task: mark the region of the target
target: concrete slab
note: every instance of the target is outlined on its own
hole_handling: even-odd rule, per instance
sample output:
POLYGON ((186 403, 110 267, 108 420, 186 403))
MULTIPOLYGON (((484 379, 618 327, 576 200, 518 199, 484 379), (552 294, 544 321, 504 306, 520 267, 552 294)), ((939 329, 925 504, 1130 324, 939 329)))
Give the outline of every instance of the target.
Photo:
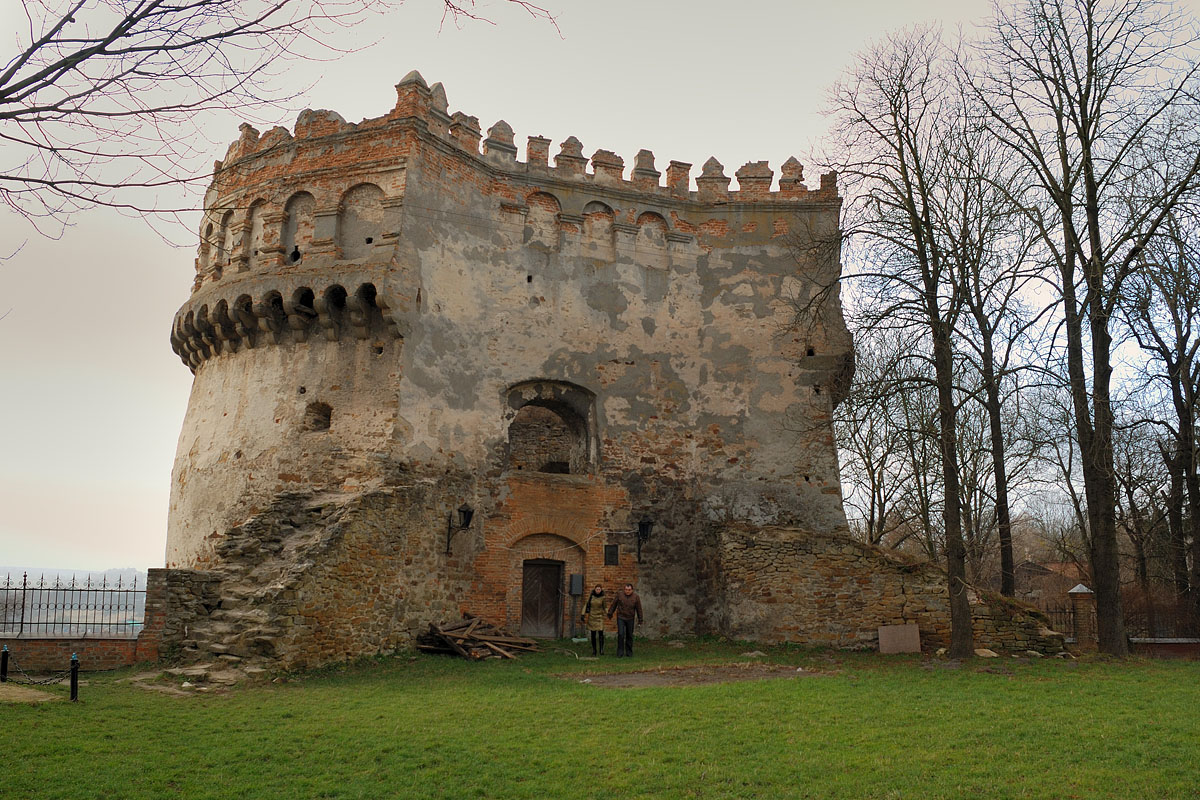
POLYGON ((879 649, 880 654, 911 653, 920 653, 920 639, 919 628, 916 623, 902 625, 887 625, 878 627, 879 649))

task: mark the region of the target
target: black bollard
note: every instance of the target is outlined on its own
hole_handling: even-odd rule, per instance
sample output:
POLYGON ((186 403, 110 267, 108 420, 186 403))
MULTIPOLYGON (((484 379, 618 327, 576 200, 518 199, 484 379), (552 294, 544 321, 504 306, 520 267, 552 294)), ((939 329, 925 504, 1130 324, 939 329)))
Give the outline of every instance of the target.
POLYGON ((70 698, 73 702, 78 700, 78 682, 79 662, 77 654, 73 653, 71 658, 70 677, 70 698))
POLYGON ((8 672, 9 652, 6 644, 4 645, 2 651, 0 651, 0 683, 7 682, 8 672))

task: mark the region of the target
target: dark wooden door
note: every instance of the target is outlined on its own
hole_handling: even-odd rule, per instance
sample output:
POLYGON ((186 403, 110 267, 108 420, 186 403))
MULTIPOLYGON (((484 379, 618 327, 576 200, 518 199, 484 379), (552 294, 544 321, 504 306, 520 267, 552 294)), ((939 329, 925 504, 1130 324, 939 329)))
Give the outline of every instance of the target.
POLYGON ((525 561, 523 565, 523 579, 521 635, 540 638, 559 638, 562 612, 562 562, 537 559, 525 561))

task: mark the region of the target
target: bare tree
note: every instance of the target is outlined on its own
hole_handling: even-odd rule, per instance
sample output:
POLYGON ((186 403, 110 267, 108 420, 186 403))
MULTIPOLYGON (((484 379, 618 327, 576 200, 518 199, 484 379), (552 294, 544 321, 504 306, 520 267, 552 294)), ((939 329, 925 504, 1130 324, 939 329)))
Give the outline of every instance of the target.
POLYGON ((945 63, 948 56, 935 29, 912 29, 893 35, 860 56, 851 76, 834 87, 832 100, 839 146, 845 152, 837 161, 850 195, 844 224, 848 241, 862 240, 857 256, 863 265, 854 277, 876 320, 885 325, 916 326, 925 331, 937 398, 937 425, 943 496, 942 519, 950 601, 952 657, 973 656, 972 620, 965 571, 957 445, 953 331, 962 304, 955 287, 953 253, 947 242, 946 222, 955 205, 953 165, 944 148, 947 133, 964 115, 945 63))
POLYGON ((1113 337, 1109 322, 1125 300, 1125 284, 1163 220, 1200 178, 1200 150, 1194 124, 1189 131, 1172 124, 1172 119, 1195 119, 1196 37, 1193 24, 1155 0, 1021 0, 1010 7, 997 5, 991 38, 980 49, 981 68, 974 77, 994 135, 1023 160, 1043 202, 1025 205, 1057 274, 1066 340, 1067 369, 1083 475, 1101 651, 1119 656, 1128 652, 1121 606, 1113 452, 1113 337), (1141 161, 1142 142, 1164 135, 1169 127, 1177 148, 1191 157, 1155 165, 1141 161), (1142 176, 1137 198, 1129 197, 1133 176, 1142 176))
POLYGON ((1173 561, 1177 591, 1188 593, 1195 611, 1200 612, 1200 456, 1197 452, 1197 419, 1200 414, 1200 303, 1200 209, 1190 205, 1171 212, 1143 252, 1139 268, 1130 278, 1130 301, 1123 310, 1128 327, 1148 359, 1146 366, 1146 383, 1138 389, 1160 399, 1166 413, 1149 415, 1167 435, 1158 447, 1160 462, 1169 474, 1169 488, 1164 489, 1168 504, 1167 513, 1173 541, 1173 561), (1190 538, 1192 562, 1190 574, 1186 574, 1186 545, 1190 538))
MULTIPOLYGON (((153 194, 164 187, 197 180, 207 145, 198 148, 197 114, 207 110, 228 109, 243 116, 280 108, 302 87, 279 88, 282 63, 297 57, 338 54, 330 32, 362 22, 370 14, 399 4, 390 0, 20 0, 25 23, 11 39, 14 48, 0 66, 0 134, 6 158, 0 164, 0 200, 36 225, 62 223, 72 212, 96 204, 152 212, 180 210, 158 205, 153 194)), ((478 18, 474 0, 442 0, 448 18, 478 18)), ((551 19, 544 8, 522 0, 510 0, 537 17, 551 19)))
POLYGON ((845 502, 852 531, 870 545, 897 544, 888 537, 903 527, 905 520, 900 510, 908 481, 900 422, 894 413, 900 379, 895 338, 881 335, 867 328, 855 333, 855 375, 847 395, 835 410, 834 423, 836 439, 839 443, 845 502))
MULTIPOLYGON (((1012 531, 1004 413, 1006 399, 1015 403, 1030 337, 1037 337, 1047 309, 1033 313, 1025 299, 1035 291, 1041 268, 1034 258, 1037 240, 1015 201, 1022 194, 1021 175, 1012 157, 983 127, 967 126, 954 131, 958 140, 947 150, 956 162, 955 172, 964 188, 958 194, 960 205, 952 219, 956 272, 964 313, 958 327, 960 352, 977 376, 977 386, 971 393, 986 412, 987 429, 986 446, 990 460, 992 508, 1000 560, 1000 592, 1009 597, 1015 593, 1012 531)), ((975 520, 983 520, 982 513, 975 513, 975 520)))
POLYGON ((941 510, 937 424, 937 398, 920 331, 863 325, 855 329, 856 370, 848 394, 835 412, 834 427, 839 446, 845 501, 852 532, 867 543, 897 549, 917 549, 935 562, 944 558, 944 536, 938 519, 941 510))

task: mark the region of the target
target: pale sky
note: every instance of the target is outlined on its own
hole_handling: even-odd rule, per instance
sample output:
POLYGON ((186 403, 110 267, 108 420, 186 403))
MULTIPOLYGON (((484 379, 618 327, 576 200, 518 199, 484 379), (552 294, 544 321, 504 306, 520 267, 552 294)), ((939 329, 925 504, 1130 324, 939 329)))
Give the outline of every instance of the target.
MULTIPOLYGON (((475 21, 439 29, 441 0, 408 0, 398 11, 346 35, 345 47, 367 47, 333 62, 290 64, 279 80, 284 89, 299 91, 315 83, 281 123, 290 128, 302 107, 334 109, 350 122, 385 114, 395 102, 394 84, 413 68, 446 88, 451 110, 477 116, 484 131, 500 118, 512 125, 519 146, 531 135, 547 135, 556 145, 571 134, 582 140, 587 155, 602 147, 623 156, 628 170, 641 147, 653 150, 660 171, 673 159, 700 165, 714 155, 730 175, 746 161, 767 160, 775 171, 792 154, 805 161, 826 128, 821 111, 825 91, 848 64, 851 55, 888 31, 914 22, 939 21, 949 30, 983 20, 991 4, 985 0, 893 0, 688 2, 544 0, 557 15, 561 34, 498 0, 480 4, 495 25, 475 21)), ((0 567, 90 569, 163 565, 170 475, 192 376, 171 350, 168 338, 173 314, 191 291, 198 213, 169 235, 187 246, 171 247, 142 221, 101 209, 78 215, 59 241, 44 239, 8 209, 0 210, 0 258, 25 245, 0 265, 0 398, 0 567)), ((227 115, 207 125, 212 159, 222 157, 241 120, 227 115)), ((12 30, 13 3, 0 12, 0 31, 12 30)))

